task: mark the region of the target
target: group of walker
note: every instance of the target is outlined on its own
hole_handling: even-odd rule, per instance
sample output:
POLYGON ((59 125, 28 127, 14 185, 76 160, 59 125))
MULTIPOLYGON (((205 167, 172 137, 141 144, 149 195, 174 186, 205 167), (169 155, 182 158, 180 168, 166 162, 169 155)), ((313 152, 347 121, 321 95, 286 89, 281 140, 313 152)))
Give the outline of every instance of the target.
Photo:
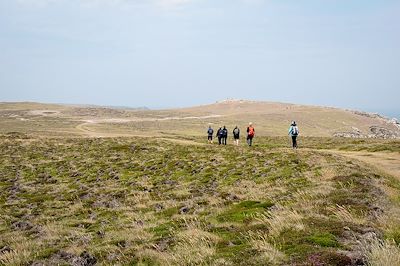
MULTIPOLYGON (((228 130, 225 126, 221 126, 217 131, 216 136, 218 139, 218 144, 221 145, 227 145, 228 131, 228 130)), ((255 135, 255 130, 251 122, 250 122, 246 132, 247 132, 247 144, 252 147, 252 141, 255 135)), ((239 145, 240 133, 240 129, 236 125, 232 132, 234 140, 234 144, 238 146, 239 145)), ((211 145, 213 142, 213 137, 214 131, 210 125, 207 132, 208 134, 208 141, 211 145)))
MULTIPOLYGON (((295 121, 292 121, 291 126, 290 124, 288 135, 291 136, 292 140, 292 145, 293 149, 297 149, 297 137, 299 134, 299 130, 297 125, 295 121)), ((225 126, 221 126, 217 131, 216 136, 218 139, 218 144, 221 145, 227 145, 228 131, 228 130, 225 126)), ((247 138, 246 138, 248 146, 252 146, 254 135, 255 137, 255 130, 252 123, 250 122, 248 127, 247 128, 246 133, 247 131, 247 138)), ((240 129, 236 125, 232 132, 233 133, 234 141, 234 145, 239 146, 240 133, 240 129)), ((213 142, 213 137, 214 131, 210 125, 207 132, 208 136, 208 143, 212 144, 213 142)))

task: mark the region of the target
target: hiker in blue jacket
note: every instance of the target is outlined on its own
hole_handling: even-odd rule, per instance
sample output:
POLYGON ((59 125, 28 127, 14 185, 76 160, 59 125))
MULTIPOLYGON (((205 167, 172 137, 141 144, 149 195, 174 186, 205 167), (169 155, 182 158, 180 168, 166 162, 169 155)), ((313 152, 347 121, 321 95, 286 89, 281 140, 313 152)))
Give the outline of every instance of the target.
POLYGON ((289 126, 289 130, 288 134, 291 136, 292 140, 292 145, 293 149, 297 149, 297 137, 299 134, 299 130, 297 125, 295 121, 292 121, 290 128, 289 126))

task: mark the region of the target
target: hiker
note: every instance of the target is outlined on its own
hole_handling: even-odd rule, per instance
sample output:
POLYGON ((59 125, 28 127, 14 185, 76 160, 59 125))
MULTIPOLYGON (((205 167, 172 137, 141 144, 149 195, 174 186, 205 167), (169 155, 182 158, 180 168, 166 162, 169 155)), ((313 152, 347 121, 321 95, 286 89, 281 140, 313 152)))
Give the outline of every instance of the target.
POLYGON ((297 137, 299 134, 299 130, 297 125, 295 121, 292 121, 290 128, 289 126, 289 131, 288 135, 291 136, 292 140, 292 147, 293 149, 297 149, 297 137))
POLYGON ((237 125, 236 125, 233 131, 234 140, 234 144, 237 146, 239 146, 240 130, 237 125))
POLYGON ((220 146, 221 145, 222 133, 222 127, 221 127, 217 130, 216 137, 218 138, 218 142, 220 146))
POLYGON ((208 134, 208 143, 211 144, 213 143, 213 135, 214 131, 211 126, 210 124, 207 132, 208 134))
POLYGON ((228 145, 227 144, 228 131, 226 127, 224 126, 222 130, 222 141, 224 145, 228 145))
POLYGON ((255 135, 255 130, 252 124, 252 122, 250 122, 248 127, 247 128, 247 142, 249 146, 252 146, 252 142, 253 138, 255 135))

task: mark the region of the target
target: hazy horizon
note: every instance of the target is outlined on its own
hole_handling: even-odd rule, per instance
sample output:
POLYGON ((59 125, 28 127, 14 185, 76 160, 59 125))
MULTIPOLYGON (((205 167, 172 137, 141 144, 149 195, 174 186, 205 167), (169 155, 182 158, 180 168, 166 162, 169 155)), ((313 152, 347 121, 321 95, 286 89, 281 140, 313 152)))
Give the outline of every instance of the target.
POLYGON ((0 2, 0 46, 2 50, 0 72, 1 101, 30 101, 56 103, 159 108, 183 107, 210 103, 227 98, 233 98, 335 107, 390 114, 399 118, 400 78, 400 2, 395 0, 375 1, 326 1, 308 0, 304 1, 244 0, 225 1, 192 0, 14 0, 0 2))

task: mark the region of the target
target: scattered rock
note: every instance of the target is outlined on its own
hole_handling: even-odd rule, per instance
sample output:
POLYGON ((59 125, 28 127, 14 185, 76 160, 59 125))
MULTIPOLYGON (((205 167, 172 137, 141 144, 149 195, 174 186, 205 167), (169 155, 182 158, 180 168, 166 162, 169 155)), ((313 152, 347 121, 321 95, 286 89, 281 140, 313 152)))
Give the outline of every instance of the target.
POLYGON ((73 260, 72 259, 76 256, 72 254, 64 251, 60 251, 58 252, 53 256, 51 257, 54 259, 62 260, 67 261, 73 260))
POLYGON ((38 178, 40 183, 54 184, 58 182, 57 181, 54 177, 47 173, 41 173, 37 176, 38 178))
POLYGON ((381 127, 375 126, 371 126, 370 128, 370 132, 373 134, 368 135, 368 137, 373 138, 392 139, 398 138, 399 136, 399 132, 397 132, 381 127))
POLYGON ((11 248, 7 246, 2 246, 4 247, 0 248, 0 254, 2 254, 7 252, 11 252, 13 250, 11 248))
POLYGON ((72 265, 75 266, 91 266, 96 264, 97 263, 97 259, 86 251, 85 251, 78 257, 74 257, 71 262, 72 265))
POLYGON ((377 113, 370 113, 359 111, 353 111, 354 114, 361 116, 372 118, 380 118, 384 119, 386 118, 382 116, 377 113))
POLYGON ((104 230, 99 230, 98 232, 97 230, 97 235, 101 238, 102 238, 106 235, 105 234, 104 230))
MULTIPOLYGON (((334 137, 355 138, 367 138, 388 139, 395 139, 400 138, 400 130, 396 131, 388 129, 383 127, 375 126, 371 126, 368 133, 367 134, 363 134, 358 128, 353 127, 353 131, 351 132, 337 132, 333 134, 334 137)), ((398 128, 400 129, 400 124, 398 128)))
POLYGON ((34 227, 33 224, 28 221, 19 221, 17 222, 16 222, 11 225, 13 229, 18 230, 23 230, 23 231, 32 229, 34 227))
POLYGON ((113 199, 112 200, 107 202, 106 206, 109 208, 115 209, 116 208, 120 207, 120 202, 116 199, 115 198, 113 199))
POLYGON ((177 182, 173 180, 165 180, 161 183, 163 184, 166 185, 170 185, 173 186, 177 184, 177 182))
POLYGON ((135 221, 136 225, 140 226, 140 227, 144 226, 144 222, 141 220, 137 220, 139 221, 135 221))
POLYGON ((350 260, 350 264, 347 265, 356 266, 361 266, 366 265, 366 261, 364 260, 364 256, 362 252, 360 251, 339 251, 339 253, 345 255, 343 256, 347 256, 350 260))
POLYGON ((312 254, 308 256, 306 265, 318 266, 329 265, 345 266, 346 265, 353 265, 350 257, 349 257, 345 254, 328 251, 326 252, 321 252, 312 254))
POLYGON ((45 266, 46 264, 42 262, 38 261, 36 261, 32 263, 31 262, 30 266, 45 266))
POLYGON ((240 198, 236 195, 232 193, 229 193, 225 198, 226 200, 231 201, 238 201, 239 199, 240 198))
POLYGON ((165 238, 163 239, 162 239, 156 243, 156 244, 152 247, 158 251, 163 252, 167 250, 170 245, 173 241, 171 238, 165 238))
POLYGON ((113 179, 118 180, 120 179, 120 177, 119 173, 116 172, 112 170, 112 171, 109 172, 109 177, 113 179))
POLYGON ((115 253, 109 253, 111 254, 107 255, 107 260, 110 261, 114 261, 118 259, 118 255, 115 253))
POLYGON ((156 212, 159 212, 164 209, 164 206, 162 204, 158 203, 156 204, 155 204, 154 208, 156 212))
POLYGON ((179 214, 185 214, 189 212, 190 210, 190 208, 186 206, 185 206, 181 208, 180 208, 179 212, 181 213, 179 214))
POLYGON ((375 220, 382 216, 384 212, 385 211, 381 208, 377 206, 373 206, 375 207, 372 207, 369 214, 371 217, 371 219, 375 220))
POLYGON ((72 171, 70 175, 70 177, 76 177, 80 176, 80 172, 78 171, 72 171))

